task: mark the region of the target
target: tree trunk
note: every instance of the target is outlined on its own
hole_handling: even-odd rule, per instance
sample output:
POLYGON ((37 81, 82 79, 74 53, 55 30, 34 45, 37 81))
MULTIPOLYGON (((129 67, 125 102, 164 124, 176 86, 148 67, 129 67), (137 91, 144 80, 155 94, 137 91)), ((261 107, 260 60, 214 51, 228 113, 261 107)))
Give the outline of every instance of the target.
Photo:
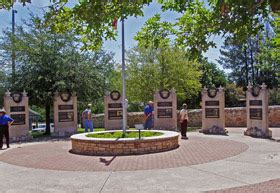
POLYGON ((252 79, 253 85, 255 82, 255 74, 254 63, 253 52, 253 48, 252 41, 250 38, 250 59, 251 65, 252 75, 252 79))
POLYGON ((245 46, 244 50, 245 60, 245 64, 246 78, 246 85, 245 85, 246 87, 249 83, 249 70, 248 66, 247 53, 247 47, 245 46))
POLYGON ((47 103, 45 107, 46 119, 46 129, 45 134, 48 135, 50 134, 50 112, 51 106, 48 104, 47 103))

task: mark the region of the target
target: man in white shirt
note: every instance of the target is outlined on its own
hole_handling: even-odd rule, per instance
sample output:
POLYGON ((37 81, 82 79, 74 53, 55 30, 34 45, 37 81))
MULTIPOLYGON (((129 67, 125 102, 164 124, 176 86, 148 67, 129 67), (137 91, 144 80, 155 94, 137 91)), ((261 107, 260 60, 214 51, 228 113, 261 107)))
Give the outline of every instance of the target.
POLYGON ((85 128, 85 132, 89 132, 88 131, 89 128, 91 133, 92 132, 94 131, 92 120, 92 112, 91 110, 92 104, 88 104, 88 108, 83 111, 82 116, 82 120, 85 128))
POLYGON ((188 117, 187 104, 184 103, 183 105, 183 109, 181 110, 179 115, 180 119, 181 129, 181 139, 188 139, 187 135, 186 135, 188 123, 188 117))

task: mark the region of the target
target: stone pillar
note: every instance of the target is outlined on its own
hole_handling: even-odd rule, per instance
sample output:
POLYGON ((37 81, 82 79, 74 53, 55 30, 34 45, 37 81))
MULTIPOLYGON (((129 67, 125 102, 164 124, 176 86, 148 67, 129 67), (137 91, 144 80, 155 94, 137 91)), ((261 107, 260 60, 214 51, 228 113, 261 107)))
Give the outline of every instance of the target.
POLYGON ((9 132, 10 140, 13 141, 19 141, 26 140, 32 138, 30 134, 29 133, 29 111, 28 102, 29 100, 26 92, 12 92, 7 91, 4 96, 4 107, 8 115, 10 115, 14 120, 14 124, 10 127, 9 132))
POLYGON ((253 87, 253 86, 249 84, 247 88, 248 88, 246 94, 246 100, 247 122, 247 130, 243 133, 246 135, 255 137, 266 138, 270 138, 272 135, 271 131, 268 128, 268 96, 267 87, 264 83, 260 86, 258 85, 253 87))
POLYGON ((104 98, 104 107, 105 111, 104 124, 106 130, 117 130, 122 129, 122 120, 123 116, 122 103, 122 97, 119 91, 112 91, 112 92, 105 95, 104 98))
POLYGON ((173 89, 169 91, 169 90, 164 89, 154 94, 154 128, 156 129, 169 130, 176 130, 177 128, 177 99, 175 90, 173 89))
POLYGON ((76 133, 77 131, 78 116, 77 113, 77 98, 76 93, 70 93, 66 92, 64 93, 60 93, 56 92, 54 98, 53 108, 54 118, 54 133, 51 135, 58 137, 71 136, 71 135, 76 133))
POLYGON ((224 135, 228 132, 225 130, 225 114, 224 110, 225 106, 225 100, 224 91, 223 87, 220 86, 218 89, 214 88, 215 89, 209 89, 205 87, 202 91, 202 129, 199 131, 206 134, 222 134, 224 135))

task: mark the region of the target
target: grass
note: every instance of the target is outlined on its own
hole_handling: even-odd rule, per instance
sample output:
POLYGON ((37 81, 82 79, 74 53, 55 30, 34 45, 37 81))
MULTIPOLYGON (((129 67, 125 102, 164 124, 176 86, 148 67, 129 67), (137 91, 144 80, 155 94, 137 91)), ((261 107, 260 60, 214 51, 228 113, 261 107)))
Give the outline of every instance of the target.
MULTIPOLYGON (((139 136, 139 135, 138 131, 128 132, 127 132, 124 136, 122 131, 115 131, 117 132, 103 133, 95 133, 87 134, 86 137, 101 138, 138 138, 139 136)), ((151 137, 163 135, 163 133, 159 132, 143 131, 141 131, 141 137, 151 137)))
MULTIPOLYGON (((85 128, 78 128, 77 131, 77 133, 85 133, 85 128)), ((106 131, 105 130, 104 128, 94 128, 94 132, 102 131, 106 131)), ((89 130, 88 129, 88 131, 89 131, 89 130)))
MULTIPOLYGON (((52 135, 47 135, 43 132, 34 132, 30 131, 30 133, 33 137, 34 138, 39 138, 48 137, 52 135)), ((192 132, 196 131, 202 127, 188 127, 187 132, 192 132)), ((85 133, 85 129, 83 128, 78 128, 77 131, 77 133, 85 133)), ((104 128, 94 128, 94 132, 102 131, 106 131, 105 130, 104 128)), ((135 128, 131 128, 128 130, 135 130, 135 128)), ((136 137, 140 137, 138 135, 138 132, 136 137)), ((141 137, 145 137, 143 136, 141 135, 141 137)), ((142 133, 145 131, 141 132, 142 133)))

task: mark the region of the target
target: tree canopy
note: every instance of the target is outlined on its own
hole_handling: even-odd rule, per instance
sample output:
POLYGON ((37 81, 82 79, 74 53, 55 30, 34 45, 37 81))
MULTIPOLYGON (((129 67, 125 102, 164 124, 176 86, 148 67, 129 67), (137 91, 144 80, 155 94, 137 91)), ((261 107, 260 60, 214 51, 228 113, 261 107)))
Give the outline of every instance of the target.
MULTIPOLYGON (((209 0, 208 4, 195 0, 166 1, 162 0, 157 1, 162 5, 162 11, 170 10, 182 13, 182 17, 178 21, 179 32, 178 39, 182 46, 191 46, 192 51, 196 52, 201 50, 204 51, 215 45, 208 38, 212 35, 231 33, 236 37, 241 38, 247 34, 255 34, 261 27, 258 22, 258 15, 265 17, 269 14, 268 6, 272 7, 272 11, 280 10, 280 2, 276 0, 260 0, 256 1, 228 0, 209 0)), ((88 1, 84 0, 77 2, 73 5, 69 5, 69 0, 50 0, 51 4, 48 11, 45 16, 52 29, 58 32, 64 32, 70 29, 80 36, 84 44, 84 48, 89 49, 97 49, 101 48, 104 39, 113 39, 117 36, 112 23, 115 19, 126 18, 132 16, 143 16, 143 7, 150 4, 153 0, 146 0, 140 1, 130 0, 126 1, 120 0, 102 0, 88 1)), ((0 8, 8 9, 12 7, 14 1, 1 1, 0 8)), ((22 5, 31 0, 22 0, 22 5)))
POLYGON ((127 73, 127 90, 129 99, 133 102, 141 102, 148 101, 153 99, 153 95, 157 90, 164 89, 175 89, 178 97, 178 100, 183 101, 187 98, 191 98, 193 96, 197 94, 201 87, 199 80, 200 80, 201 73, 199 69, 200 64, 195 61, 189 61, 185 54, 185 52, 175 47, 165 47, 157 49, 152 48, 146 49, 137 47, 128 52, 127 73))
POLYGON ((14 84, 6 85, 9 89, 21 91, 25 90, 29 93, 30 101, 33 105, 41 106, 46 108, 46 112, 47 124, 50 117, 50 109, 53 102, 53 96, 56 91, 68 91, 77 93, 79 101, 86 103, 102 98, 105 92, 110 86, 108 80, 109 73, 114 70, 114 64, 113 55, 105 52, 101 50, 97 52, 81 52, 79 43, 71 31, 66 33, 60 34, 53 33, 50 29, 44 25, 44 21, 37 17, 33 16, 31 22, 27 22, 25 27, 18 27, 15 36, 8 30, 0 42, 0 47, 3 58, 11 56, 12 49, 16 52, 17 58, 16 75, 14 84))

